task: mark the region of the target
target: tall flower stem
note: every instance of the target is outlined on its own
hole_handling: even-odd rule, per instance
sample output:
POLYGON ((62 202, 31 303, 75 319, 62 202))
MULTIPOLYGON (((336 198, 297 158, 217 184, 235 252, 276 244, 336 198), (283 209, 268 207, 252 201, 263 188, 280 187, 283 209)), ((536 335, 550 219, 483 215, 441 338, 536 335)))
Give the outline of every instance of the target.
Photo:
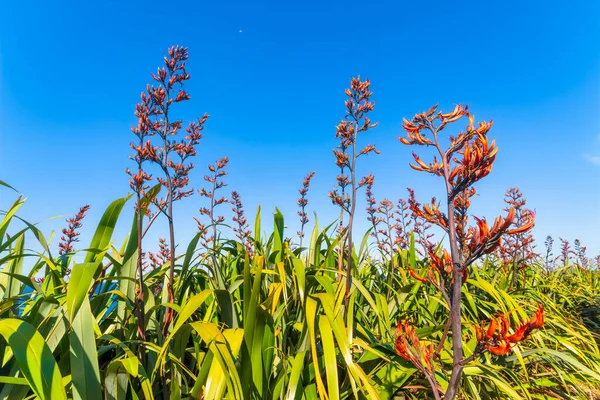
POLYGON ((344 301, 346 315, 348 311, 349 297, 352 285, 353 255, 353 239, 352 234, 356 202, 357 189, 367 184, 365 177, 359 183, 356 178, 356 163, 358 158, 371 152, 378 153, 374 145, 367 145, 358 153, 356 146, 358 132, 364 132, 376 126, 376 123, 371 123, 367 113, 373 110, 375 104, 369 100, 372 94, 369 80, 362 81, 358 78, 352 78, 350 88, 344 92, 348 98, 345 103, 347 109, 345 117, 336 128, 336 137, 340 139, 340 144, 333 151, 336 158, 336 164, 342 172, 336 178, 338 190, 334 190, 328 194, 333 203, 340 207, 340 253, 338 259, 338 274, 342 277, 343 269, 343 251, 345 247, 348 251, 346 267, 346 287, 344 301), (343 217, 346 212, 348 216, 348 226, 344 228, 343 223, 343 217), (346 186, 350 186, 350 194, 346 193, 346 186), (346 167, 349 171, 349 176, 345 174, 346 167), (348 242, 344 247, 344 238, 348 242), (351 154, 347 153, 350 148, 351 154))
MULTIPOLYGON (((141 161, 149 161, 157 165, 164 174, 164 178, 157 178, 159 182, 167 191, 165 198, 151 200, 158 210, 168 221, 170 254, 166 288, 168 302, 174 302, 175 240, 173 210, 173 202, 192 195, 193 190, 186 189, 189 181, 188 175, 194 165, 186 160, 196 154, 195 146, 199 144, 202 134, 203 126, 209 115, 205 115, 185 128, 186 135, 177 141, 176 137, 182 128, 182 121, 171 119, 170 110, 172 104, 190 100, 189 94, 183 90, 183 83, 191 77, 186 71, 185 64, 188 58, 187 48, 176 46, 168 49, 168 56, 164 58, 165 65, 152 75, 153 80, 157 82, 157 86, 148 85, 146 91, 141 94, 142 102, 136 106, 136 114, 139 119, 138 127, 134 133, 140 137, 140 144, 137 148, 142 154, 141 161), (160 142, 156 145, 152 143, 153 137, 158 137, 160 142)), ((163 334, 167 333, 173 318, 173 308, 167 308, 163 321, 163 334)), ((149 174, 136 177, 141 182, 150 178, 149 174)), ((137 224, 141 232, 141 225, 137 224)))

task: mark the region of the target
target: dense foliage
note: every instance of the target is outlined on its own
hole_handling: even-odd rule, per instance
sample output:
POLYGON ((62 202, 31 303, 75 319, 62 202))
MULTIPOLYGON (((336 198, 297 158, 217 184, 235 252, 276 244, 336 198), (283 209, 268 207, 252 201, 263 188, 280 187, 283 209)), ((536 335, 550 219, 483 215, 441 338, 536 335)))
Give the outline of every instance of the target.
MULTIPOLYGON (((406 145, 435 145, 441 158, 427 165, 415 153, 416 169, 443 177, 447 210, 434 201, 421 206, 412 190, 407 201, 374 200, 374 177, 355 177, 356 158, 377 151, 370 144, 357 151, 357 133, 376 127, 365 115, 374 109, 368 80, 352 79, 346 116, 335 132, 341 144, 333 153, 340 172, 330 198, 340 209, 340 219, 323 228, 316 220, 312 232, 305 232, 311 173, 305 178, 298 203, 301 228, 293 240, 286 237, 284 216, 277 210, 264 229, 260 207, 250 228, 239 193, 224 196, 227 157, 208 167, 207 188, 198 191, 205 204, 197 218, 198 232, 187 245, 176 246, 172 203, 194 193, 187 188, 189 172, 207 115, 188 125, 184 138, 176 139, 183 124, 172 117, 171 106, 190 97, 178 85, 190 78, 185 69, 187 49, 171 48, 163 69, 153 76, 158 86, 148 88, 135 110, 139 123, 133 130, 137 141, 132 145, 136 170, 129 171, 133 194, 113 202, 104 213, 88 246, 78 246, 78 237, 88 206, 68 220, 56 252, 50 238, 18 215, 25 200, 19 196, 0 221, 0 399, 126 398, 253 399, 421 398, 507 399, 600 399, 600 273, 596 260, 588 260, 579 243, 573 251, 565 241, 560 256, 538 255, 529 231, 535 219, 517 188, 507 191, 507 214, 490 228, 482 218, 469 225, 469 200, 475 193, 473 184, 488 175, 496 155, 495 143, 486 141, 492 123, 476 126, 465 106, 445 115, 433 108, 404 123, 406 145), (353 241, 352 225, 360 188, 366 189, 366 207, 373 229, 353 241), (169 222, 169 239, 161 239, 158 253, 142 251, 142 243, 153 222, 162 216, 169 222), (136 210, 127 240, 116 244, 112 234, 125 206, 136 210), (470 119, 465 132, 451 138, 447 151, 438 142, 438 132, 463 117, 470 119), (435 224, 450 236, 450 252, 430 234, 435 224), (230 229, 218 210, 230 202, 234 215, 230 229), (155 164, 164 175, 154 184, 146 165, 155 164), (423 136, 428 128, 435 141, 423 136)), ((14 189, 0 181, 4 197, 14 189)))

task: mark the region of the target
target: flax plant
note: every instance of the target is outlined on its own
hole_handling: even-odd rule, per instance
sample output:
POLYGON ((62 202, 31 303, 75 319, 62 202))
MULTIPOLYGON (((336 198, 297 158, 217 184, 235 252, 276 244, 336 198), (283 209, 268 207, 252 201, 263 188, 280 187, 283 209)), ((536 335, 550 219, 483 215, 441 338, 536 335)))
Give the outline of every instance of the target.
MULTIPOLYGON (((429 281, 442 291, 450 309, 450 318, 447 326, 452 332, 453 365, 444 400, 454 399, 457 395, 464 368, 462 333, 462 286, 467 277, 467 268, 483 255, 492 253, 498 248, 504 235, 513 235, 526 232, 532 228, 534 223, 533 215, 520 227, 511 229, 515 216, 515 210, 511 207, 506 218, 498 217, 491 229, 484 219, 474 217, 476 223, 474 227, 468 227, 470 200, 475 194, 475 190, 472 186, 490 173, 497 153, 497 148, 494 141, 489 142, 487 136, 493 123, 484 121, 476 127, 473 117, 465 107, 459 105, 450 113, 437 112, 437 106, 432 107, 426 112, 418 114, 410 121, 404 120, 403 126, 408 136, 398 138, 405 145, 432 147, 437 153, 429 164, 423 162, 419 156, 413 152, 416 163, 410 165, 415 170, 429 173, 442 178, 445 185, 445 213, 441 209, 435 198, 428 204, 421 206, 416 200, 412 200, 411 209, 418 217, 441 228, 448 236, 450 251, 439 258, 432 249, 428 249, 433 269, 429 271, 429 276, 418 278, 424 282, 429 281), (440 141, 440 133, 449 124, 457 121, 466 116, 470 121, 464 132, 459 133, 456 137, 450 136, 449 148, 444 149, 440 141), (430 139, 425 136, 426 132, 432 135, 430 139), (448 281, 450 285, 449 291, 445 286, 448 281)), ((433 387, 434 394, 438 397, 438 387, 433 387)), ((447 338, 448 328, 442 339, 442 343, 447 338)))
MULTIPOLYGON (((231 193, 234 216, 233 232, 213 230, 223 220, 216 212, 225 159, 212 166, 205 194, 212 203, 203 214, 214 226, 200 226, 206 236, 194 235, 186 246, 173 246, 174 236, 159 239, 157 253, 142 250, 142 239, 157 217, 170 214, 169 200, 186 197, 188 164, 204 120, 195 124, 184 141, 171 140, 182 124, 169 117, 170 99, 188 99, 179 84, 188 78, 182 63, 188 54, 181 48, 173 48, 156 78, 160 87, 148 88, 136 110, 138 121, 130 182, 135 193, 112 201, 99 219, 90 242, 77 248, 85 207, 67 223, 57 251, 52 245, 53 231, 48 238, 21 214, 26 200, 19 194, 0 215, 0 399, 84 400, 121 399, 365 399, 468 399, 600 399, 600 318, 600 270, 591 266, 582 243, 563 244, 565 266, 547 252, 546 263, 551 269, 529 260, 523 266, 523 287, 516 291, 493 258, 482 257, 498 251, 504 237, 527 233, 533 222, 532 213, 520 222, 513 207, 490 228, 484 219, 472 218, 469 211, 475 183, 489 173, 496 154, 495 146, 487 142, 488 123, 475 127, 471 116, 461 107, 446 115, 434 109, 405 122, 409 144, 429 146, 443 158, 427 165, 416 156, 415 168, 442 177, 447 187, 444 206, 435 201, 421 206, 413 192, 393 210, 392 202, 375 200, 372 175, 353 185, 367 185, 369 216, 383 248, 377 261, 369 251, 367 232, 353 255, 351 239, 347 248, 354 281, 348 300, 342 275, 335 274, 336 262, 345 262, 345 249, 336 249, 348 228, 314 227, 300 249, 291 249, 285 235, 285 217, 277 210, 265 233, 261 228, 260 207, 251 232, 239 194, 231 193), (443 152, 437 137, 446 124, 469 116, 469 125, 443 152), (133 196, 135 213, 129 234, 118 244, 120 213, 133 196), (440 226, 449 237, 450 248, 430 242, 429 224, 440 226), (408 275, 403 268, 393 273, 379 267, 394 261, 407 263, 408 275), (167 174, 153 187, 149 167, 153 165, 167 174), (166 322, 165 309, 173 310, 173 324, 166 322), (168 189, 164 199, 155 199, 161 187, 168 189), (61 269, 73 267, 67 280, 61 269), (172 297, 167 296, 168 283, 173 283, 172 297), (395 332, 390 321, 400 321, 395 332), (179 273, 172 274, 175 258, 179 273), (386 299, 385 286, 392 289, 386 299), (212 279, 211 272, 224 279, 212 279)), ((340 134, 341 176, 335 202, 341 201, 341 222, 352 209, 355 135, 363 125, 350 116, 340 134)), ((300 217, 305 217, 308 181, 301 192, 300 217)), ((369 93, 364 82, 355 81, 353 87, 369 93)), ((353 96, 349 112, 359 113, 353 96)), ((0 190, 13 189, 0 179, 0 190)))
POLYGON ((218 231, 218 226, 226 221, 223 215, 216 215, 217 207, 223 204, 231 201, 224 196, 218 197, 219 191, 228 185, 223 179, 228 173, 225 169, 229 161, 228 156, 218 160, 212 165, 208 165, 209 175, 205 175, 204 179, 210 186, 209 191, 203 188, 198 191, 199 195, 208 199, 209 203, 209 207, 202 207, 199 211, 201 215, 208 217, 210 224, 206 225, 199 219, 194 217, 197 223, 198 232, 204 246, 210 256, 212 262, 211 267, 212 276, 216 281, 216 286, 221 288, 224 287, 223 277, 217 267, 218 263, 217 257, 218 231), (209 227, 212 231, 212 235, 208 235, 209 227))

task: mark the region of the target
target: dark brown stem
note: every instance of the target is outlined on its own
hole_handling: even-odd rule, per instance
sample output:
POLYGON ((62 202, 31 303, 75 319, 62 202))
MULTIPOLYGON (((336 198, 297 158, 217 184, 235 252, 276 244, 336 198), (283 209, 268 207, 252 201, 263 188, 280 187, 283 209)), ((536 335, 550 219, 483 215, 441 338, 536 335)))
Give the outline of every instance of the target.
POLYGON ((450 381, 445 395, 443 400, 451 400, 456 397, 461 380, 463 371, 463 367, 460 363, 463 358, 462 335, 461 308, 462 276, 462 271, 463 265, 457 241, 456 228, 455 223, 453 189, 450 179, 450 170, 449 161, 439 142, 438 135, 438 129, 434 127, 433 122, 429 121, 429 128, 432 132, 435 140, 435 145, 442 159, 444 179, 446 185, 447 195, 447 212, 449 241, 453 268, 451 297, 450 297, 453 355, 453 366, 450 381))
POLYGON ((386 295, 386 300, 389 300, 389 298, 393 284, 393 278, 395 271, 395 262, 394 251, 392 241, 392 229, 390 223, 390 216, 389 212, 386 212, 386 220, 388 231, 388 240, 390 255, 391 262, 389 276, 389 280, 388 287, 386 295))
MULTIPOLYGON (((435 400, 440 400, 442 399, 440 395, 438 386, 437 382, 435 378, 435 370, 433 370, 431 374, 427 372, 426 371, 425 376, 432 388, 432 392, 434 396, 435 400)), ((433 367, 433 363, 432 361, 432 365, 433 367)))
POLYGON ((433 358, 435 359, 439 359, 441 351, 442 350, 449 333, 449 331, 451 324, 451 319, 449 319, 446 324, 444 330, 442 337, 436 348, 433 358))
POLYGON ((148 223, 144 229, 142 235, 142 239, 144 238, 147 233, 154 222, 160 214, 160 211, 159 211, 152 216, 148 222, 148 223))
MULTIPOLYGON (((168 302, 174 303, 174 295, 173 291, 175 260, 175 243, 173 217, 173 194, 174 192, 172 179, 168 170, 168 142, 167 137, 169 126, 169 90, 166 90, 166 96, 162 107, 164 111, 164 131, 162 136, 164 152, 163 153, 162 167, 167 179, 167 217, 169 229, 170 249, 170 261, 167 288, 168 302)), ((166 311, 163 327, 163 334, 166 336, 173 317, 173 309, 169 306, 166 311)))
MULTIPOLYGON (((343 215, 344 211, 343 207, 341 207, 340 212, 340 219, 339 230, 340 240, 338 252, 338 280, 339 282, 342 278, 343 274, 343 268, 344 246, 344 238, 343 219, 343 215)), ((343 191, 342 194, 343 196, 343 191)))
POLYGON ((435 375, 435 370, 433 362, 431 364, 432 370, 431 372, 424 366, 420 360, 416 358, 412 358, 413 365, 422 373, 428 381, 432 389, 432 392, 434 396, 435 400, 441 400, 439 392, 439 387, 436 380, 435 375))
POLYGON ((391 256, 391 262, 389 274, 389 278, 387 291, 386 296, 386 300, 389 300, 393 284, 393 280, 395 269, 395 258, 393 253, 391 256))
POLYGON ((216 169, 214 176, 214 180, 212 183, 212 191, 209 214, 211 222, 213 226, 213 254, 216 250, 217 230, 217 228, 214 216, 215 198, 215 194, 217 183, 217 178, 218 180, 217 173, 218 169, 216 169))
POLYGON ((459 364, 463 366, 465 365, 479 356, 485 352, 485 350, 481 352, 477 352, 477 351, 470 356, 460 361, 459 360, 459 364))
MULTIPOLYGON (((174 303, 174 294, 173 290, 175 262, 175 242, 173 218, 173 203, 171 187, 171 180, 168 176, 169 194, 167 199, 168 209, 168 220, 170 244, 170 253, 169 258, 170 262, 168 280, 167 286, 168 302, 174 303)), ((168 330, 173 318, 173 309, 168 306, 165 316, 163 328, 163 333, 166 337, 168 330)))
MULTIPOLYGON (((142 238, 143 234, 142 227, 142 221, 143 217, 141 207, 141 193, 137 192, 137 197, 137 238, 138 256, 137 260, 138 280, 139 290, 137 298, 137 308, 136 306, 138 320, 137 323, 138 333, 140 340, 144 341, 146 340, 145 325, 145 314, 144 307, 145 303, 144 294, 143 261, 142 244, 142 238)), ((143 345, 141 348, 140 357, 143 358, 143 345)))
POLYGON ((349 298, 352 282, 353 256, 353 239, 352 235, 353 227, 353 223, 356 206, 356 200, 357 188, 355 176, 355 169, 357 156, 356 153, 356 139, 358 132, 358 121, 355 122, 354 138, 352 145, 352 160, 350 169, 351 177, 351 185, 352 189, 351 194, 351 200, 349 217, 347 239, 348 237, 348 252, 346 278, 346 289, 344 301, 345 307, 345 317, 348 314, 349 298))

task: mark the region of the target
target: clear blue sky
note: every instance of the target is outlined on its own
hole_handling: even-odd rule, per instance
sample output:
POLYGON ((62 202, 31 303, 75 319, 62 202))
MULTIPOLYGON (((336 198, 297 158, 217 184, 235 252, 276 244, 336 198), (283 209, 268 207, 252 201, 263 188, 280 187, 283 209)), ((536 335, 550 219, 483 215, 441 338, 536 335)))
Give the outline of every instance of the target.
MULTIPOLYGON (((229 155, 229 189, 239 190, 252 222, 257 204, 263 205, 264 224, 276 205, 284 212, 291 230, 296 231, 297 191, 306 172, 317 171, 309 195, 309 212, 317 211, 322 222, 332 222, 338 212, 327 197, 337 171, 331 149, 336 146, 335 127, 344 113, 344 91, 353 75, 371 78, 376 107, 371 117, 380 125, 358 141, 376 144, 382 155, 360 158, 360 174, 376 174, 375 196, 395 199, 406 194, 405 187, 413 187, 422 201, 444 192, 441 181, 408 168, 411 149, 398 143, 402 120, 437 103, 445 110, 466 102, 478 120, 495 119, 490 136, 498 142, 499 154, 492 174, 478 185, 481 196, 476 199, 473 211, 492 219, 503 206, 503 194, 508 187, 519 186, 538 215, 534 232, 541 248, 545 235, 581 240, 593 256, 600 251, 600 116, 600 2, 529 1, 357 2, 224 1, 218 2, 69 2, 59 1, 6 2, 0 16, 0 179, 8 182, 29 198, 20 216, 40 223, 45 232, 62 229, 64 219, 45 221, 48 217, 73 215, 84 203, 92 206, 81 237, 85 245, 107 204, 129 192, 125 168, 133 165, 128 159, 134 105, 171 44, 189 46, 190 100, 176 112, 186 121, 205 112, 211 114, 191 177, 194 188, 201 188, 207 164, 229 155)), ((196 228, 192 218, 205 203, 198 195, 176 205, 177 234, 184 246, 196 228)), ((14 193, 0 189, 0 208, 5 209, 14 200, 14 193)), ((129 224, 130 209, 118 230, 121 240, 129 224)), ((159 224, 149 241, 164 235, 159 224)), ((368 225, 362 216, 356 234, 368 225)))

